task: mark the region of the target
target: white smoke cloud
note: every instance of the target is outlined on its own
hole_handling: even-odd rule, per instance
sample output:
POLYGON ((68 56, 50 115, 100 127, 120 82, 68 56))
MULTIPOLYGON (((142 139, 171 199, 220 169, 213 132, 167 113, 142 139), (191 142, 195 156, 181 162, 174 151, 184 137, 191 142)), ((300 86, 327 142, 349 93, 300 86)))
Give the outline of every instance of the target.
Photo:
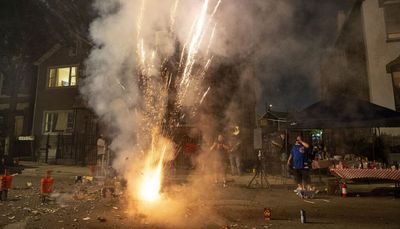
MULTIPOLYGON (((99 15, 90 26, 90 33, 94 46, 86 63, 86 78, 81 91, 102 122, 113 131, 111 148, 118 154, 113 166, 121 172, 133 171, 139 177, 140 171, 132 167, 140 164, 143 157, 142 151, 150 146, 150 136, 152 127, 157 126, 159 132, 165 124, 165 113, 169 95, 166 91, 166 81, 159 66, 167 60, 175 58, 176 50, 188 52, 190 44, 189 39, 195 21, 200 17, 199 12, 208 0, 190 0, 186 1, 164 0, 97 0, 94 5, 99 15), (146 87, 142 84, 140 75, 146 72, 146 87), (150 64, 143 64, 150 59, 150 64)), ((280 33, 284 22, 291 19, 292 9, 288 1, 238 0, 223 0, 212 21, 212 14, 219 1, 210 0, 205 25, 207 29, 196 53, 196 68, 207 62, 202 59, 214 56, 211 68, 218 69, 219 64, 230 63, 232 70, 225 76, 212 75, 211 78, 220 78, 237 87, 238 91, 230 92, 236 100, 230 100, 222 114, 226 115, 225 119, 237 121, 243 113, 237 112, 241 106, 238 101, 246 101, 259 83, 254 76, 255 68, 264 55, 277 55, 282 47, 275 47, 276 33, 280 33), (213 40, 209 45, 214 25, 216 29, 213 40)), ((196 161, 200 164, 207 164, 209 146, 216 131, 218 120, 207 110, 197 110, 199 122, 194 125, 208 143, 202 145, 200 150, 205 151, 196 161)), ((200 78, 191 82, 197 87, 191 86, 184 95, 184 105, 189 107, 197 104, 202 96, 199 92, 208 86, 212 87, 207 99, 217 102, 224 99, 211 97, 231 89, 225 85, 204 85, 200 78)), ((211 193, 202 183, 210 181, 210 176, 204 174, 192 181, 188 187, 190 195, 176 195, 182 201, 173 204, 179 206, 180 211, 192 200, 202 196, 202 193, 211 193)), ((176 83, 178 98, 183 90, 176 83)), ((214 168, 208 168, 208 173, 214 173, 214 168)), ((289 39, 287 45, 294 46, 289 39)), ((174 157, 168 154, 169 161, 174 157)), ((205 72, 209 68, 203 67, 205 72)))

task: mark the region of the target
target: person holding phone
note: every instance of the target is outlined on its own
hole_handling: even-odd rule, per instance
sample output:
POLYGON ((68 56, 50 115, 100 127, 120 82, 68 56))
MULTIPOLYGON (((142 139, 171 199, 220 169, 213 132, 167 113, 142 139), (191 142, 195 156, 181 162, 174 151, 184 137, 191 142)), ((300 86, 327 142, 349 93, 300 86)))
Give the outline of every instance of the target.
POLYGON ((287 165, 290 166, 290 163, 293 158, 293 168, 295 180, 297 184, 297 188, 296 191, 299 190, 304 190, 307 180, 307 171, 304 167, 304 165, 306 158, 306 149, 309 148, 309 144, 303 141, 301 136, 297 136, 296 141, 291 150, 289 157, 287 161, 287 165))

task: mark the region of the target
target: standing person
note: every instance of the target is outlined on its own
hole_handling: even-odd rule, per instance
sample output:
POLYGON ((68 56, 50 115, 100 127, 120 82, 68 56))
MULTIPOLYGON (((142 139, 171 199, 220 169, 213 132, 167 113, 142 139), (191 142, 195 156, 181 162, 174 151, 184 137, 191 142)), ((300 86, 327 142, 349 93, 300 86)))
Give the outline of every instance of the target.
POLYGON ((0 171, 4 171, 6 167, 5 159, 2 155, 0 158, 0 171))
POLYGON ((216 182, 218 182, 219 175, 220 176, 222 176, 223 183, 223 187, 226 187, 226 176, 227 162, 228 158, 227 157, 227 153, 229 149, 229 147, 225 142, 223 135, 219 134, 217 138, 217 141, 214 142, 210 149, 211 151, 215 151, 216 155, 215 167, 213 168, 216 170, 217 174, 216 178, 216 182))
POLYGON ((284 177, 288 177, 288 168, 286 164, 287 158, 288 160, 287 146, 286 135, 283 133, 281 133, 279 138, 281 147, 280 149, 281 157, 280 155, 281 163, 281 175, 284 177))
POLYGON ((51 194, 53 190, 53 187, 54 181, 51 175, 52 171, 51 170, 47 170, 46 173, 45 177, 42 177, 41 180, 40 189, 41 199, 42 203, 46 203, 48 201, 51 194))
POLYGON ((306 158, 306 149, 309 148, 309 144, 303 141, 301 137, 302 136, 297 136, 296 141, 291 150, 291 152, 287 161, 287 165, 289 166, 292 159, 293 159, 293 168, 294 172, 295 180, 297 184, 298 185, 297 190, 304 190, 307 177, 307 172, 304 167, 304 165, 306 158))
POLYGON ((196 144, 194 143, 194 139, 190 138, 191 137, 186 137, 186 140, 184 144, 183 151, 185 160, 185 164, 186 164, 188 169, 192 169, 194 168, 193 161, 194 154, 196 151, 196 144))
POLYGON ((230 145, 231 147, 229 150, 229 159, 231 170, 231 174, 241 176, 241 158, 240 151, 241 141, 238 135, 239 135, 239 129, 237 126, 237 129, 233 134, 230 145))
POLYGON ((4 169, 4 175, 0 177, 0 183, 1 181, 0 188, 0 200, 7 200, 8 196, 8 192, 11 188, 12 182, 12 177, 7 169, 4 169))
POLYGON ((102 174, 105 168, 104 169, 105 164, 104 159, 105 161, 106 147, 106 142, 103 134, 100 134, 99 138, 97 140, 97 161, 98 171, 99 169, 101 174, 102 174))
POLYGON ((287 162, 288 158, 286 144, 286 137, 284 133, 281 133, 278 138, 274 140, 271 142, 274 147, 278 150, 279 156, 281 163, 281 176, 283 177, 287 177, 288 175, 287 166, 287 162))

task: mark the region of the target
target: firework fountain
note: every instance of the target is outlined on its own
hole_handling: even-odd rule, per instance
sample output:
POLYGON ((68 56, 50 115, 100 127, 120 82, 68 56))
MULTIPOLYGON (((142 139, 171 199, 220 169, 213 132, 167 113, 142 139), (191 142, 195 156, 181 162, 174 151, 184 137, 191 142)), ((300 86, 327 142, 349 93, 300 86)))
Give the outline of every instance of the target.
MULTIPOLYGON (((139 193, 139 199, 148 202, 159 200, 160 196, 160 190, 162 179, 163 166, 168 160, 166 154, 175 154, 170 139, 173 132, 171 129, 180 125, 180 119, 187 112, 194 116, 197 107, 201 104, 210 89, 202 90, 202 81, 212 60, 208 53, 200 53, 199 48, 204 41, 209 49, 215 30, 215 24, 213 21, 213 17, 216 12, 221 1, 217 2, 209 16, 208 12, 210 11, 210 4, 209 0, 204 1, 193 23, 186 42, 183 46, 180 55, 179 63, 172 63, 179 67, 175 70, 170 69, 168 63, 173 62, 173 56, 164 57, 157 51, 159 43, 147 45, 145 40, 141 34, 144 22, 143 15, 146 11, 146 1, 142 0, 137 27, 137 40, 138 40, 136 53, 140 61, 137 62, 137 66, 139 79, 139 86, 141 90, 144 101, 143 111, 145 115, 143 117, 143 123, 147 123, 146 129, 151 131, 151 146, 145 158, 145 165, 143 169, 143 179, 135 186, 139 188, 138 192, 133 189, 133 194, 139 193), (176 89, 176 97, 172 99, 173 106, 168 107, 169 97, 172 88, 176 89), (167 112, 179 115, 174 117, 168 114, 170 120, 166 120, 167 112), (191 96, 189 101, 187 96, 189 90, 197 96, 191 96), (212 22, 214 26, 211 33, 208 32, 212 22), (162 59, 161 64, 155 63, 155 59, 162 59), (170 85, 173 80, 175 85, 170 85), (184 110, 185 107, 190 107, 189 109, 184 110), (208 33, 212 35, 206 37, 208 33), (155 57, 160 54, 160 58, 155 57)), ((171 10, 170 23, 170 30, 165 35, 173 39, 174 33, 175 14, 179 5, 179 0, 176 0, 171 10)))
POLYGON ((150 215, 157 220, 157 216, 164 217, 183 208, 182 200, 177 200, 162 193, 162 184, 166 166, 177 155, 172 139, 175 129, 181 125, 185 118, 194 116, 212 88, 202 83, 213 60, 210 49, 217 32, 217 24, 214 17, 222 0, 208 0, 196 1, 196 5, 190 8, 194 17, 185 18, 191 28, 180 34, 177 30, 178 11, 185 11, 188 6, 187 2, 173 1, 164 1, 169 8, 169 12, 148 22, 148 15, 154 12, 152 8, 161 1, 149 0, 134 1, 114 0, 98 9, 106 17, 93 23, 91 29, 92 38, 98 46, 93 49, 87 63, 87 71, 89 75, 82 90, 88 101, 103 121, 116 131, 111 147, 116 151, 118 156, 113 165, 128 179, 128 199, 131 212, 150 215), (102 27, 109 27, 109 23, 117 23, 131 17, 131 13, 137 16, 136 23, 132 22, 125 27, 117 24, 111 29, 132 38, 132 43, 114 41, 113 45, 106 45, 111 43, 108 35, 114 31, 102 31, 102 27), (159 209, 166 209, 162 214, 159 209), (159 214, 153 213, 156 208, 159 214), (168 24, 164 21, 168 18, 168 24))

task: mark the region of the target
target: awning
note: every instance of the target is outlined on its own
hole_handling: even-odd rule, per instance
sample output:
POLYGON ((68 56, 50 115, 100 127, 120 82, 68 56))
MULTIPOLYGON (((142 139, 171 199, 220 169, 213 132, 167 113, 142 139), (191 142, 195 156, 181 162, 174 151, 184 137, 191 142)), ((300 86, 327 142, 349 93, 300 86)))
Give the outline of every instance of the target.
POLYGON ((375 127, 400 127, 400 113, 390 109, 362 100, 342 97, 329 100, 322 100, 308 107, 303 110, 292 115, 289 121, 289 128, 296 129, 328 128, 361 128, 366 127, 370 128, 375 127))

